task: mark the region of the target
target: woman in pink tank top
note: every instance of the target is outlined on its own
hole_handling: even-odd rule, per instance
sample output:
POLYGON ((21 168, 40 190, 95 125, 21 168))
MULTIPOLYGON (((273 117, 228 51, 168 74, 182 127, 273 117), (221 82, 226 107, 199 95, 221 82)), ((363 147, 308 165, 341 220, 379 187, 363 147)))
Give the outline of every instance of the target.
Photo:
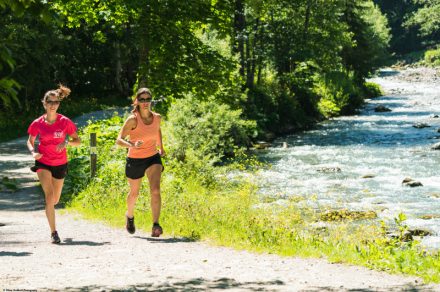
POLYGON ((150 187, 152 216, 153 221, 152 232, 152 237, 159 237, 163 232, 162 228, 159 223, 161 204, 160 186, 161 174, 163 170, 163 165, 161 159, 165 154, 162 142, 162 136, 160 127, 161 115, 151 111, 152 94, 148 88, 140 88, 137 92, 132 113, 125 122, 120 132, 116 141, 117 145, 128 148, 125 172, 130 186, 130 190, 127 199, 126 226, 127 231, 131 234, 135 233, 134 214, 135 204, 141 187, 142 179, 146 174, 150 187))
POLYGON ((38 177, 45 195, 45 206, 46 214, 51 231, 51 235, 52 243, 57 244, 61 242, 56 228, 55 219, 55 205, 59 202, 65 177, 67 173, 67 154, 66 149, 67 145, 76 146, 80 145, 80 140, 77 134, 77 130, 75 125, 69 118, 57 113, 61 100, 70 94, 70 89, 61 85, 59 89, 46 92, 42 101, 46 113, 32 122, 28 129, 29 137, 27 141, 27 146, 32 155, 35 160, 35 165, 30 169, 37 173, 38 177), (37 135, 39 142, 38 150, 35 147, 35 142, 37 135), (70 142, 67 137, 70 136, 70 142))

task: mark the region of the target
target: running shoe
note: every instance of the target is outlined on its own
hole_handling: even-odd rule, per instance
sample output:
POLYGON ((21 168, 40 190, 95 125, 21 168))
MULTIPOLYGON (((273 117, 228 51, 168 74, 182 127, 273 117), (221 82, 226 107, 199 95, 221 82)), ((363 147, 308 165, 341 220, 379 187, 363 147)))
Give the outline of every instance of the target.
POLYGON ((134 217, 130 218, 126 216, 126 227, 127 231, 131 234, 134 234, 135 232, 135 230, 134 217))
POLYGON ((52 231, 51 238, 51 242, 54 244, 59 244, 61 241, 59 236, 57 232, 58 231, 54 231, 53 233, 52 231))
POLYGON ((152 228, 152 232, 151 236, 154 237, 159 237, 162 233, 163 235, 163 230, 161 226, 157 223, 154 223, 152 228))

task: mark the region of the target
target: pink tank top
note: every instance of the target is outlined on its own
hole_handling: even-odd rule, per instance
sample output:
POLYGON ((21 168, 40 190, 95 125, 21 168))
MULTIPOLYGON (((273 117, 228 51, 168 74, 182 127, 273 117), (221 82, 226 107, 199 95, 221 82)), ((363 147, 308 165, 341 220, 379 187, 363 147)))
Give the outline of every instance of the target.
POLYGON ((160 131, 160 122, 161 116, 158 114, 153 112, 153 120, 151 124, 147 125, 143 122, 138 111, 135 114, 137 121, 137 125, 135 129, 130 131, 129 135, 130 137, 130 142, 134 144, 137 140, 141 140, 144 142, 139 148, 131 147, 128 150, 128 157, 133 158, 145 158, 150 157, 158 153, 158 146, 160 142, 159 129, 160 131))

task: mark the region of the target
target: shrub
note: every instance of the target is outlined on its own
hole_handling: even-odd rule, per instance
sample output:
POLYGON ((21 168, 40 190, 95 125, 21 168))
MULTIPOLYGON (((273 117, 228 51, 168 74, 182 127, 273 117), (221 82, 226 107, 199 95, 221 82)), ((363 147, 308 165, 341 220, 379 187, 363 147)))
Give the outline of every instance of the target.
POLYGON ((434 50, 429 50, 425 52, 424 59, 426 65, 433 66, 440 66, 440 48, 438 48, 434 50))
POLYGON ((199 101, 191 95, 185 98, 178 100, 170 107, 168 114, 168 120, 164 128, 166 133, 164 137, 170 157, 184 161, 190 149, 195 150, 194 153, 199 159, 204 160, 208 159, 211 164, 219 161, 225 156, 233 156, 237 148, 250 145, 251 138, 256 136, 256 122, 242 119, 242 110, 232 110, 228 105, 220 103, 212 98, 205 101, 199 101))
POLYGON ((372 98, 381 96, 384 94, 381 87, 377 84, 372 82, 365 82, 363 86, 363 90, 365 98, 372 98))
POLYGON ((355 84, 353 77, 343 72, 336 72, 336 71, 327 74, 324 78, 317 81, 315 86, 314 91, 320 98, 318 105, 319 111, 326 117, 338 116, 339 114, 350 113, 362 103, 362 99, 359 88, 355 84))

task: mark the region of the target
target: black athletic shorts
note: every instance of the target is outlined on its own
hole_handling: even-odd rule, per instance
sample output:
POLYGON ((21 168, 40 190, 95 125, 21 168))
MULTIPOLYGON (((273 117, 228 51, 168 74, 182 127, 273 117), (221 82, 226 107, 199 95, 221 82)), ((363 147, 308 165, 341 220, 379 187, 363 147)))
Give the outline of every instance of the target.
POLYGON ((68 165, 67 163, 62 165, 56 166, 50 166, 42 163, 37 160, 35 161, 35 165, 30 168, 33 172, 37 172, 39 168, 40 169, 46 169, 50 171, 52 175, 52 177, 57 179, 61 179, 65 178, 68 172, 68 165))
POLYGON ((127 157, 126 160, 126 166, 125 171, 126 177, 133 179, 137 179, 142 178, 145 174, 145 172, 151 165, 158 164, 162 166, 162 172, 164 169, 164 167, 162 163, 161 157, 159 153, 156 154, 150 157, 144 158, 133 158, 127 157))

